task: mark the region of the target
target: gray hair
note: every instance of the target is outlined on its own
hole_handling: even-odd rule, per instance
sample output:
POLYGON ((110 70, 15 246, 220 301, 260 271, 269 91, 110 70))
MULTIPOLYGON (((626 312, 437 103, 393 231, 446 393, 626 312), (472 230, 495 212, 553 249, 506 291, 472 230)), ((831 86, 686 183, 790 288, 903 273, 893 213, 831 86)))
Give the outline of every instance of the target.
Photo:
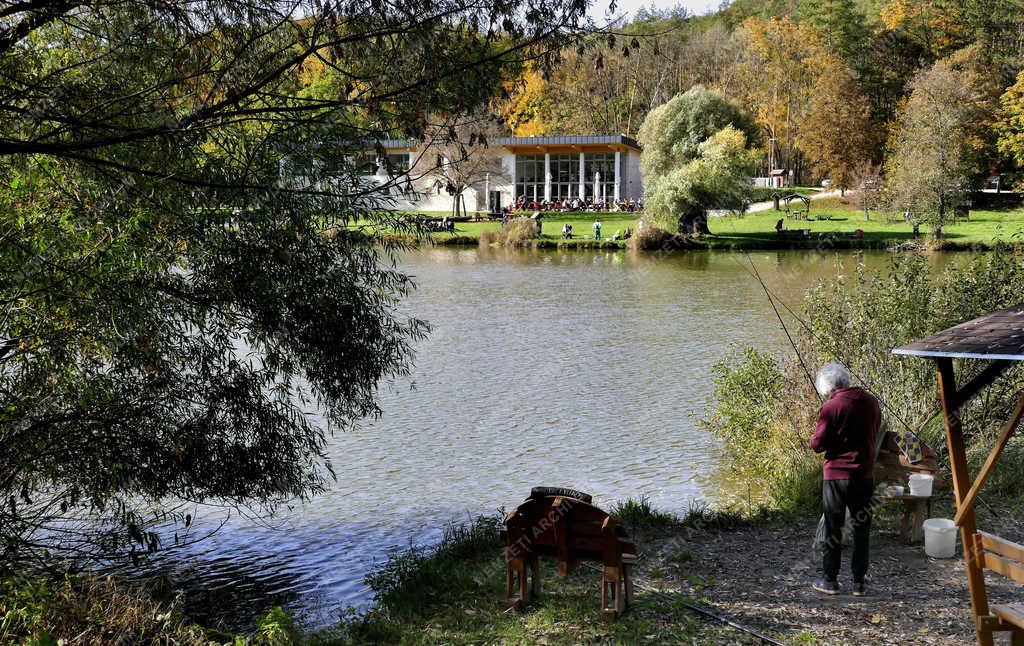
POLYGON ((815 380, 815 384, 816 388, 821 395, 826 397, 839 388, 850 387, 852 379, 850 372, 840 363, 830 363, 820 369, 815 380))

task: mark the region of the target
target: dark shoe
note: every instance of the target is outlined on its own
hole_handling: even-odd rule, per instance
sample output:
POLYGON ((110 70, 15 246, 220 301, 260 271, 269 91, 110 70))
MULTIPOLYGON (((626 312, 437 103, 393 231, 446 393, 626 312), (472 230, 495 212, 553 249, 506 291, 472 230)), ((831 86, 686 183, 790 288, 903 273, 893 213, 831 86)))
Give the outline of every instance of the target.
POLYGON ((834 580, 823 579, 817 580, 811 586, 817 591, 827 595, 838 595, 840 591, 838 582, 834 580))
POLYGON ((862 597, 866 596, 866 585, 864 581, 858 582, 855 581, 853 584, 853 588, 852 595, 858 597, 862 597))

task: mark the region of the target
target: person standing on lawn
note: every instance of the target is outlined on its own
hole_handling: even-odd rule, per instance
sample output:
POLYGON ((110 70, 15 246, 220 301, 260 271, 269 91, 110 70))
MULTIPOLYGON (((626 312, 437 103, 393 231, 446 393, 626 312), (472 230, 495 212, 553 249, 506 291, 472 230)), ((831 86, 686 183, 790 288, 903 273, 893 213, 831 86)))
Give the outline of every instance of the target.
POLYGON ((872 515, 871 502, 874 486, 872 474, 876 456, 876 438, 881 422, 881 413, 878 400, 864 389, 851 384, 851 374, 842 364, 832 363, 821 368, 815 380, 816 389, 825 398, 814 433, 810 440, 810 446, 816 453, 824 453, 822 499, 826 537, 823 547, 823 579, 813 583, 814 589, 825 594, 834 595, 839 593, 838 575, 840 570, 842 546, 842 529, 849 509, 853 534, 851 565, 854 597, 866 595, 865 578, 869 564, 869 546, 872 515))
POLYGON ((592 226, 593 230, 593 234, 596 241, 601 239, 601 227, 602 229, 601 222, 596 219, 592 226))

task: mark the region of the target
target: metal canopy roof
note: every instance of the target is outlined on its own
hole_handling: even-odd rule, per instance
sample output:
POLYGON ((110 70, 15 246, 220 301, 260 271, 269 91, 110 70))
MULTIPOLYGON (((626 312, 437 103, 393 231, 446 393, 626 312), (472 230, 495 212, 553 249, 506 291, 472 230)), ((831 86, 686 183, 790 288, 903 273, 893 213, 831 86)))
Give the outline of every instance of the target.
POLYGON ((993 312, 892 350, 894 354, 931 357, 965 358, 1024 361, 1024 303, 1016 306, 993 312))
POLYGON ((587 135, 583 136, 544 136, 510 137, 494 138, 491 143, 503 146, 548 146, 571 145, 592 145, 596 144, 611 145, 624 145, 639 150, 641 146, 633 139, 624 135, 587 135))
MULTIPOLYGON (((622 145, 640 150, 640 145, 633 139, 624 135, 588 135, 584 136, 539 136, 517 137, 500 137, 491 139, 490 144, 498 146, 553 146, 576 145, 622 145)), ((379 142, 384 149, 410 148, 427 145, 431 142, 422 142, 414 139, 387 138, 378 140, 367 139, 354 142, 371 150, 379 142)), ((339 142, 350 146, 353 142, 339 142)))

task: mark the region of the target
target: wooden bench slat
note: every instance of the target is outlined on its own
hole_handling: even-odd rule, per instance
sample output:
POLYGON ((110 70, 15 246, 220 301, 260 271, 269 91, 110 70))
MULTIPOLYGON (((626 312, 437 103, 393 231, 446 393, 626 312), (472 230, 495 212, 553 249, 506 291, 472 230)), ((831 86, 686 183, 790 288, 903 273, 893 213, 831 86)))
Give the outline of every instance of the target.
POLYGON ((1020 628, 1024 629, 1024 605, 1020 604, 1008 604, 1004 605, 998 604, 992 604, 991 609, 992 613, 1001 619, 1001 621, 1008 623, 1020 628))
POLYGON ((1013 580, 1019 583, 1024 583, 1024 564, 990 552, 983 552, 983 567, 1013 580))
POLYGON ((983 531, 978 531, 982 544, 984 550, 1007 558, 1013 560, 1024 563, 1024 546, 983 531))

